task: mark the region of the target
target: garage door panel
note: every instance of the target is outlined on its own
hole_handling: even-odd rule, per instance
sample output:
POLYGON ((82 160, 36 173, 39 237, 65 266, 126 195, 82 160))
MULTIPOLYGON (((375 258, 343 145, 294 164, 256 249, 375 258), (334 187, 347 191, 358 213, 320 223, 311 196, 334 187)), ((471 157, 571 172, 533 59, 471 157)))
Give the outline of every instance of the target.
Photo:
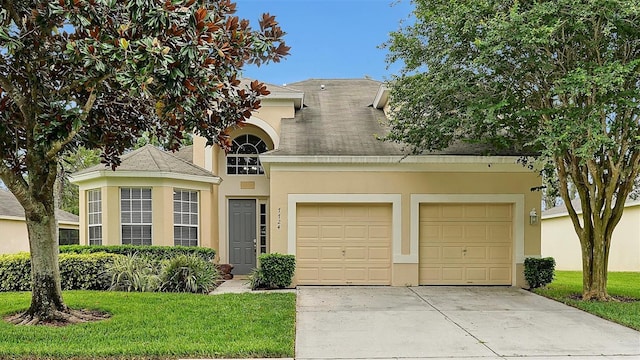
POLYGON ((511 285, 511 278, 513 241, 512 230, 512 206, 508 204, 466 204, 448 203, 446 204, 421 204, 420 209, 419 240, 420 284, 498 284, 511 285))
POLYGON ((317 259, 320 255, 320 249, 319 247, 311 246, 299 246, 298 249, 296 256, 298 260, 298 261, 303 260, 310 260, 317 259))
POLYGON ((368 253, 366 248, 362 247, 353 247, 345 246, 344 248, 344 252, 343 256, 346 261, 367 261, 368 257, 368 253))
POLYGON ((490 280, 493 282, 498 282, 500 283, 506 281, 510 281, 511 277, 511 271, 510 267, 492 267, 489 274, 490 276, 490 280))
POLYGON ((465 270, 465 280, 469 283, 479 282, 486 283, 488 280, 488 274, 489 270, 485 267, 467 267, 465 270))
POLYGON ((344 227, 344 235, 346 238, 353 239, 361 239, 365 240, 367 238, 368 234, 368 227, 365 225, 348 225, 344 227))
POLYGON ((438 263, 443 263, 462 260, 463 256, 463 248, 459 246, 451 246, 443 245, 442 247, 441 245, 442 257, 443 258, 439 259, 438 263))
POLYGON ((371 261, 381 261, 387 263, 391 256, 389 247, 369 247, 368 250, 368 259, 371 261))
POLYGON ((303 226, 298 226, 297 231, 297 235, 299 239, 303 240, 306 238, 310 238, 314 239, 318 237, 320 232, 319 231, 319 226, 315 225, 307 225, 303 226))
POLYGON ((466 260, 473 261, 484 261, 488 260, 488 253, 489 251, 487 247, 481 246, 465 246, 463 253, 466 260))
POLYGON ((297 251, 305 254, 298 261, 296 277, 299 284, 303 285, 320 284, 346 285, 351 284, 370 284, 385 285, 390 284, 391 274, 391 204, 299 204, 296 212, 304 216, 297 216, 297 229, 303 229, 303 233, 297 233, 297 251), (314 233, 313 226, 320 229, 314 233), (315 272, 306 269, 316 269, 315 272))
POLYGON ((319 257, 328 261, 338 261, 342 259, 343 257, 343 251, 342 247, 337 246, 333 247, 327 246, 322 246, 324 247, 320 247, 320 252, 319 257))
POLYGON ((391 227, 388 225, 370 225, 372 226, 368 226, 368 231, 367 236, 368 234, 369 239, 390 239, 391 235, 391 227))
POLYGON ((463 280, 464 268, 460 267, 443 267, 441 271, 442 277, 441 283, 446 284, 460 284, 463 280))
POLYGON ((494 261, 501 260, 502 263, 511 263, 511 255, 512 251, 511 247, 499 246, 491 246, 488 248, 489 254, 489 260, 494 261))

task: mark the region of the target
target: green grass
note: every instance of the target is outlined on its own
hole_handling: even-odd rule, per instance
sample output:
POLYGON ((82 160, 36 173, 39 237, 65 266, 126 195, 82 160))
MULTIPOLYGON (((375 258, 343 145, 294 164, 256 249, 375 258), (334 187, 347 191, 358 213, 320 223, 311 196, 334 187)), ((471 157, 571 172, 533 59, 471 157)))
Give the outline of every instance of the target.
POLYGON ((582 273, 578 271, 556 271, 556 275, 554 281, 545 288, 535 289, 534 292, 543 296, 551 298, 595 315, 640 331, 640 272, 610 272, 608 276, 608 293, 613 296, 618 296, 636 300, 635 301, 621 302, 612 301, 610 302, 582 301, 570 298, 581 295, 582 291, 582 273))
MULTIPOLYGON (((35 326, 16 326, 0 320, 0 358, 31 359, 67 358, 80 359, 109 358, 136 359, 160 359, 216 357, 293 357, 295 333, 295 294, 288 293, 270 294, 225 294, 213 296, 192 294, 103 292, 91 291, 68 291, 63 294, 66 304, 74 308, 90 308, 109 312, 113 317, 104 321, 61 327, 35 326)), ((0 293, 0 317, 28 308, 30 293, 0 293)))

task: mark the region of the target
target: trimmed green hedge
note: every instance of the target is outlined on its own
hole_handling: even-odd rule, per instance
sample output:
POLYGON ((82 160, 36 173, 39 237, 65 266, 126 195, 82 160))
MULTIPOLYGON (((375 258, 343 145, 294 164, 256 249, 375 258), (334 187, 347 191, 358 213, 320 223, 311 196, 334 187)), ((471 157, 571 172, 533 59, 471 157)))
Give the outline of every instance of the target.
MULTIPOLYGON (((108 265, 113 263, 114 259, 120 256, 116 254, 103 253, 83 254, 60 254, 59 259, 61 278, 61 285, 63 290, 104 290, 108 289, 111 283, 111 278, 106 270, 108 265)), ((27 291, 31 290, 31 279, 30 256, 29 252, 16 254, 0 255, 0 291, 27 291)))
POLYGON ((265 288, 269 289, 284 288, 290 286, 292 281, 295 270, 295 256, 276 253, 271 253, 267 254, 263 254, 258 257, 259 267, 250 274, 249 282, 253 290, 254 289, 265 288))
POLYGON ((94 245, 89 246, 81 245, 64 245, 60 247, 60 253, 90 253, 103 252, 124 255, 129 255, 138 254, 140 257, 153 260, 167 260, 180 255, 194 255, 199 257, 206 261, 213 261, 217 252, 214 249, 198 247, 174 246, 146 246, 124 245, 102 245, 98 246, 94 245))
POLYGON ((555 260, 551 257, 544 258, 526 258, 524 261, 524 275, 531 289, 543 287, 552 282, 555 274, 555 260))

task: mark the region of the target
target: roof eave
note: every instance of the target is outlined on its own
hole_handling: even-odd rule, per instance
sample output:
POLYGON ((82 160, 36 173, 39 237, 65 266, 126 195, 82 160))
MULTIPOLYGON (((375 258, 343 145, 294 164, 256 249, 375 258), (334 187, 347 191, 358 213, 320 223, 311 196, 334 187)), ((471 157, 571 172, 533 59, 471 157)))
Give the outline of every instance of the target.
POLYGON ((218 176, 213 175, 209 176, 185 174, 171 172, 149 171, 132 171, 126 170, 122 171, 102 170, 95 171, 81 174, 72 175, 70 179, 72 183, 77 184, 87 181, 99 178, 159 178, 191 181, 207 183, 218 185, 222 182, 222 179, 218 176))
POLYGON ((301 109, 303 105, 304 101, 304 93, 301 92, 297 93, 288 93, 278 92, 274 92, 264 97, 265 99, 286 100, 293 100, 295 109, 301 109))

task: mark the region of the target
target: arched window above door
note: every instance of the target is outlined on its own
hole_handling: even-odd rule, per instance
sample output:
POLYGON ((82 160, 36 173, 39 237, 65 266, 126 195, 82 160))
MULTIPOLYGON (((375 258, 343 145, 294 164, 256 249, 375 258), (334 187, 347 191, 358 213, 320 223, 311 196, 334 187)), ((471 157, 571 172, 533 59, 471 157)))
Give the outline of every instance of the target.
POLYGON ((250 134, 243 134, 233 139, 231 150, 227 155, 227 174, 234 175, 253 175, 264 174, 264 170, 259 162, 258 155, 269 150, 267 144, 257 136, 250 134))

